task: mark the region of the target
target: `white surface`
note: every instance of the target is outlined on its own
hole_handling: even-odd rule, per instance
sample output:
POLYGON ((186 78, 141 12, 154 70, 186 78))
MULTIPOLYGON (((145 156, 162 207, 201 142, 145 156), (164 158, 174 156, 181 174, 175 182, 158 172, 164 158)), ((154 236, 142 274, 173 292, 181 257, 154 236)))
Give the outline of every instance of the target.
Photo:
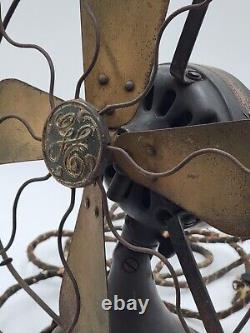
MULTIPOLYGON (((15 40, 26 42, 34 42, 44 47, 51 54, 56 66, 56 81, 55 94, 65 99, 69 99, 73 97, 76 82, 82 71, 79 15, 78 6, 80 1, 56 0, 22 0, 12 22, 9 27, 8 32, 15 40)), ((249 66, 250 46, 248 42, 250 2, 246 0, 237 1, 219 0, 214 0, 207 17, 191 60, 198 63, 213 65, 232 72, 247 85, 250 86, 249 66)), ((50 179, 47 183, 34 184, 26 189, 21 198, 18 213, 18 232, 16 241, 9 254, 15 258, 14 263, 21 274, 25 277, 29 276, 37 271, 28 261, 25 253, 27 244, 39 234, 57 228, 59 222, 69 203, 70 192, 50 179)), ((49 81, 47 64, 39 53, 32 50, 19 50, 3 42, 0 48, 0 79, 11 77, 18 78, 42 89, 47 90, 49 81)), ((37 333, 51 321, 23 292, 19 292, 15 297, 11 298, 0 311, 0 329, 5 333, 37 333)), ((45 175, 47 171, 42 162, 16 164, 15 165, 1 166, 0 171, 1 200, 0 199, 1 225, 0 231, 4 244, 8 239, 11 229, 11 212, 13 199, 18 188, 24 181, 32 177, 45 175)), ((210 285, 209 290, 218 310, 229 306, 232 295, 232 281, 241 274, 242 269, 236 269, 224 278, 210 285)), ((165 34, 161 46, 160 62, 170 61, 182 26, 185 14, 173 22, 165 34)), ((59 288, 59 279, 53 279, 33 287, 56 311, 59 288)), ((205 273, 211 272, 233 261, 236 257, 233 251, 224 246, 215 245, 215 262, 205 273)), ((56 253, 56 243, 52 241, 47 243, 48 247, 43 246, 39 247, 36 253, 50 262, 60 262, 56 253)), ((245 311, 244 310, 223 321, 225 333, 231 333, 245 311)), ((5 268, 0 268, 0 294, 14 282, 5 268)), ((191 297, 184 292, 182 303, 184 307, 194 307, 191 297)), ((190 1, 172 0, 170 10, 191 2, 190 1)), ((160 289, 162 295, 173 301, 174 292, 168 289, 160 289)), ((77 212, 77 206, 68 222, 67 227, 72 229, 77 212)), ((191 326, 203 333, 202 326, 196 321, 190 321, 191 326)), ((4 14, 11 0, 3 0, 2 5, 4 14)), ((250 322, 242 332, 248 333, 250 329, 250 322)), ((78 206, 81 194, 79 190, 78 195, 78 206)))

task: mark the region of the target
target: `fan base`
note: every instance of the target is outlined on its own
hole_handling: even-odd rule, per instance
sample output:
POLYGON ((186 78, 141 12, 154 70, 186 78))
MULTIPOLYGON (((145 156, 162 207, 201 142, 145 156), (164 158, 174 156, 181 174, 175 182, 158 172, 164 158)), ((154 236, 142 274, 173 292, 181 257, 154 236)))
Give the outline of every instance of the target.
MULTIPOLYGON (((111 327, 110 332, 115 333, 125 333, 129 332, 134 333, 160 333, 164 332, 171 333, 185 333, 183 328, 177 316, 171 313, 163 303, 159 295, 152 275, 151 264, 151 257, 145 254, 136 253, 129 250, 120 244, 118 244, 114 251, 112 265, 108 279, 109 299, 113 300, 116 295, 125 302, 130 299, 140 299, 144 302, 148 299, 149 301, 148 306, 144 314, 140 316, 139 311, 133 311, 125 309, 121 311, 110 310, 110 323, 111 327)), ((126 240, 136 245, 151 248, 156 248, 158 244, 155 232, 151 229, 145 227, 131 218, 127 217, 122 234, 126 240)), ((48 333, 65 333, 59 327, 48 333)), ((196 330, 190 329, 190 333, 198 333, 196 330)))

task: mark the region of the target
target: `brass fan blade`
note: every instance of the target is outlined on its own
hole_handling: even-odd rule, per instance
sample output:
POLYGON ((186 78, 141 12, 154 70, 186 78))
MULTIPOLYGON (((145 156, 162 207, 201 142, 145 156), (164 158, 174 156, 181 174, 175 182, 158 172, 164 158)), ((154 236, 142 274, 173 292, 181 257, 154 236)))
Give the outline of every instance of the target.
MULTIPOLYGON (((0 164, 25 161, 38 160, 43 158, 42 155, 41 143, 33 139, 23 124, 19 121, 15 119, 9 119, 1 122, 1 118, 11 115, 15 115, 21 118, 28 123, 36 136, 41 137, 44 123, 49 113, 50 108, 48 94, 21 81, 14 79, 8 79, 0 82, 0 155, 0 164)), ((55 97, 56 104, 59 104, 63 101, 55 97)))
MULTIPOLYGON (((124 102, 131 100, 144 90, 145 86, 148 81, 152 65, 155 42, 155 38, 165 18, 170 0, 128 0, 124 1, 104 0, 88 0, 101 30, 101 43, 99 55, 96 65, 86 81, 86 95, 87 101, 99 108, 103 107, 108 104, 124 102), (104 75, 104 82, 99 82, 100 75, 104 75), (131 87, 129 81, 134 81, 131 87), (126 89, 126 82, 130 87, 126 89)), ((92 22, 84 9, 83 2, 86 0, 81 0, 82 10, 83 47, 84 57, 84 67, 88 68, 92 60, 95 47, 95 35, 92 22)), ((115 128, 119 127, 129 121, 135 113, 137 106, 132 107, 118 111, 106 117, 109 127, 115 128)))
MULTIPOLYGON (((250 236, 250 175, 245 172, 230 159, 215 153, 211 153, 196 157, 175 174, 165 178, 151 179, 140 174, 124 157, 120 152, 116 151, 114 155, 115 162, 132 180, 145 186, 159 193, 215 227, 229 234, 240 236, 250 236)), ((117 139, 115 145, 125 149, 135 160, 144 169, 156 172, 161 172, 173 168, 191 153, 203 148, 215 148, 223 150, 231 154, 246 166, 250 168, 250 153, 248 145, 250 141, 250 120, 243 121, 219 123, 189 127, 175 128, 152 131, 123 134, 117 139)))
MULTIPOLYGON (((81 310, 79 320, 73 332, 80 333, 84 332, 93 333, 100 332, 105 333, 109 333, 109 313, 102 310, 101 303, 103 299, 107 298, 106 269, 104 243, 104 221, 102 205, 102 197, 98 186, 90 186, 85 189, 70 249, 68 263, 73 273, 78 284, 79 290, 81 297, 81 310)), ((75 306, 76 300, 73 287, 66 273, 65 272, 62 285, 60 299, 60 314, 64 331, 71 326, 76 310, 75 306)))

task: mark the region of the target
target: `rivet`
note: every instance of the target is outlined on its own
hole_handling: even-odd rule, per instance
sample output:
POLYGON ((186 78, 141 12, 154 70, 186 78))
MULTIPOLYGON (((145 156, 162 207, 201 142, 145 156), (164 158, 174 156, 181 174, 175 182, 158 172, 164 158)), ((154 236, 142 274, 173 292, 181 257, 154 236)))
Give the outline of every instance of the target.
POLYGON ((85 207, 88 209, 90 206, 90 200, 91 199, 87 198, 85 200, 85 207))
POLYGON ((101 85, 105 85, 108 84, 109 80, 109 78, 105 73, 104 75, 103 73, 99 75, 98 80, 101 85))
POLYGON ((125 90, 127 90, 129 92, 133 91, 135 87, 135 85, 133 81, 132 80, 128 80, 125 84, 125 90))
POLYGON ((137 260, 133 258, 127 258, 127 260, 126 258, 122 264, 122 266, 125 272, 130 273, 136 272, 138 269, 139 265, 137 260))
POLYGON ((95 216, 96 218, 99 217, 99 209, 96 205, 95 210, 95 216))
POLYGON ((115 109, 111 109, 113 108, 109 109, 104 113, 109 116, 110 116, 114 114, 115 113, 115 109))
POLYGON ((194 70, 189 70, 186 75, 189 79, 196 81, 198 81, 202 80, 202 77, 200 73, 194 70))
POLYGON ((149 145, 146 146, 146 151, 148 155, 153 156, 157 155, 156 154, 156 150, 153 146, 149 145))

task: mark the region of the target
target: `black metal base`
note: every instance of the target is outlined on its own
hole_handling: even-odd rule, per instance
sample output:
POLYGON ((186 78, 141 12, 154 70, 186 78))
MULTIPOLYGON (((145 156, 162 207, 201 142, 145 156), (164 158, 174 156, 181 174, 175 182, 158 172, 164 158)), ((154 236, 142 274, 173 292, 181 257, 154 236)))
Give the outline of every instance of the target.
MULTIPOLYGON (((156 287, 153 277, 150 263, 151 259, 149 255, 136 253, 129 250, 119 243, 114 252, 112 265, 108 280, 109 292, 109 298, 112 300, 116 294, 122 300, 136 299, 140 298, 144 301, 149 298, 149 304, 145 313, 141 315, 136 311, 122 310, 124 311, 116 311, 112 310, 110 313, 111 333, 160 333, 164 332, 169 333, 184 333, 184 330, 178 318, 167 310, 159 296, 156 287)), ((128 241, 136 245, 155 248, 158 243, 155 236, 152 232, 152 229, 147 229, 139 223, 127 217, 124 227, 122 235, 128 241)))
MULTIPOLYGON (((151 267, 151 258, 149 255, 132 252, 119 243, 114 250, 112 265, 108 278, 108 283, 109 299, 114 300, 115 295, 126 302, 130 299, 141 299, 144 303, 148 298, 149 302, 147 308, 144 314, 139 314, 139 311, 125 309, 121 311, 112 309, 110 312, 110 322, 111 328, 110 333, 160 333, 164 332, 169 333, 185 333, 185 332, 177 316, 171 313, 166 307, 159 296, 153 277, 151 267)), ((122 236, 128 241, 136 245, 151 248, 156 248, 158 244, 157 235, 149 227, 149 229, 127 216, 123 229, 122 236)), ((57 328, 52 331, 54 333, 63 333, 62 329, 57 328)), ((193 329, 190 333, 197 333, 193 329)))

